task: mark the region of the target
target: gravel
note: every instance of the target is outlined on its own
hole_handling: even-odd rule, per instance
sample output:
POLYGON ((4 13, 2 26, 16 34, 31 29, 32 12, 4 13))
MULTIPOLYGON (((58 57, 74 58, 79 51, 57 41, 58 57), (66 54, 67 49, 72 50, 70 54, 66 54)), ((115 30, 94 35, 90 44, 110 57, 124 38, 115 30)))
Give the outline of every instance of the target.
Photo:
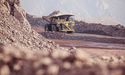
POLYGON ((3 14, 1 15, 0 16, 0 43, 1 43, 5 45, 9 45, 8 44, 12 45, 16 46, 15 45, 22 48, 25 47, 23 48, 27 47, 32 50, 46 50, 50 51, 56 49, 57 47, 55 43, 51 42, 43 37, 44 36, 39 35, 36 31, 32 30, 30 25, 26 18, 26 13, 18 4, 17 5, 15 1, 14 5, 15 3, 14 7, 12 7, 9 1, 10 0, 6 1, 4 3, 4 0, 2 4, 1 2, 0 5, 2 8, 0 8, 0 10, 5 10, 6 8, 6 11, 0 11, 0 14, 3 14), (6 7, 13 8, 15 9, 15 11, 10 10, 6 7), (10 14, 11 12, 15 14, 14 15, 10 14), (6 4, 7 2, 8 6, 6 4), (6 5, 3 5, 4 4, 6 5))

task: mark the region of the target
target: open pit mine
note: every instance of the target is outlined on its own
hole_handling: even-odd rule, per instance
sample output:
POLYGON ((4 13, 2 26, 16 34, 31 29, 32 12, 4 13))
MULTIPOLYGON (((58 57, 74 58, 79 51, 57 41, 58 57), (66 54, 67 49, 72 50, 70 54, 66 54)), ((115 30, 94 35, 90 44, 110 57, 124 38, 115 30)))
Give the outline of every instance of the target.
POLYGON ((69 14, 64 17, 60 16, 57 17, 53 17, 53 19, 57 19, 58 17, 59 23, 58 24, 56 23, 52 26, 45 21, 45 19, 47 20, 52 15, 40 17, 35 17, 31 15, 27 14, 27 12, 22 8, 20 4, 20 0, 0 0, 0 75, 125 75, 125 27, 121 25, 112 25, 108 26, 100 24, 93 23, 89 23, 78 21, 71 19, 69 14), (66 21, 59 20, 59 19, 64 19, 65 17, 70 19, 66 21))

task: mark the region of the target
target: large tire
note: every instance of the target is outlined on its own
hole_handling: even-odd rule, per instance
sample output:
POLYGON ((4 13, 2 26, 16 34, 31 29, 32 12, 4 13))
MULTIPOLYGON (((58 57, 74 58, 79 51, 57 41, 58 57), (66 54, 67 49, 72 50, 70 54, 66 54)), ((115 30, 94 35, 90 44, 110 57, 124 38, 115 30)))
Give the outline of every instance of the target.
POLYGON ((44 27, 45 31, 48 31, 48 25, 45 25, 45 29, 44 27))
POLYGON ((58 31, 62 31, 63 29, 63 27, 61 23, 58 27, 58 31))
POLYGON ((47 25, 48 31, 52 31, 52 25, 50 24, 47 25))
POLYGON ((52 25, 52 31, 57 31, 56 26, 57 25, 52 25))

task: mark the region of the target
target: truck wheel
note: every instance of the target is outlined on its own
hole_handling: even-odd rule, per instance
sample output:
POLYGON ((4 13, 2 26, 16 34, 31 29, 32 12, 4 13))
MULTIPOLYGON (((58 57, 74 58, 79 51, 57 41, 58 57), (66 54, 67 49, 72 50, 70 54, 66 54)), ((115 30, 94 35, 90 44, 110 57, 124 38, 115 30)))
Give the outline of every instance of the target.
POLYGON ((48 31, 48 25, 45 25, 45 31, 48 31))
POLYGON ((56 29, 56 25, 52 25, 52 31, 58 31, 56 29))

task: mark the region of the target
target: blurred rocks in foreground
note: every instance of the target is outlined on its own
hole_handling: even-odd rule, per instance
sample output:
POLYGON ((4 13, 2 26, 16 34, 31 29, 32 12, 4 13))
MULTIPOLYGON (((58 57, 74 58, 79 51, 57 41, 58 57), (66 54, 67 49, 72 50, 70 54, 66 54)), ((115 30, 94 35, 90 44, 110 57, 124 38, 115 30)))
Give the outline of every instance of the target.
POLYGON ((75 53, 71 53, 67 51, 57 50, 53 52, 49 53, 50 52, 40 53, 38 51, 34 52, 30 50, 26 49, 22 49, 15 47, 9 46, 5 46, 1 44, 0 47, 0 75, 125 75, 125 57, 123 56, 109 56, 95 57, 91 57, 90 55, 83 51, 77 50, 73 52, 75 53))

